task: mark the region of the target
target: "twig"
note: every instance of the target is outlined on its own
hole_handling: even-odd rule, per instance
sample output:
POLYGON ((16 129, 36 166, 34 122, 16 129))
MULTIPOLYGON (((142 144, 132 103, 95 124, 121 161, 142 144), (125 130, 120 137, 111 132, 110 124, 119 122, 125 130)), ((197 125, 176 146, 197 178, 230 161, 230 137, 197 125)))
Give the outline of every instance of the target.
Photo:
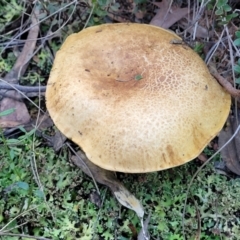
MULTIPOLYGON (((8 48, 11 43, 27 32, 31 30, 31 28, 36 26, 48 19, 52 17, 58 13, 62 11, 68 7, 69 7, 74 4, 75 4, 71 13, 69 16, 69 17, 66 22, 62 23, 60 28, 48 35, 43 37, 39 37, 38 40, 43 40, 45 39, 53 36, 65 26, 71 18, 74 12, 75 12, 76 6, 78 2, 79 1, 75 0, 67 4, 63 7, 60 8, 56 11, 47 16, 47 17, 40 20, 34 25, 33 24, 29 27, 22 31, 15 37, 11 39, 12 40, 8 42, 4 48, 4 50, 8 48)), ((30 39, 30 38, 23 42, 29 41, 31 41, 34 39, 30 39)), ((0 55, 4 52, 2 51, 1 50, 0 55)))
MULTIPOLYGON (((39 106, 35 104, 34 101, 33 101, 29 98, 28 97, 28 96, 16 88, 15 89, 14 84, 11 84, 4 80, 0 78, 0 81, 4 82, 5 84, 10 86, 19 93, 17 95, 13 95, 10 93, 9 95, 0 93, 0 95, 6 95, 7 98, 16 99, 18 102, 21 98, 21 96, 22 96, 28 100, 30 102, 38 109, 43 113, 46 113, 43 110, 38 107, 39 106)), ((36 95, 39 96, 39 93, 36 95)))
POLYGON ((220 35, 219 37, 218 35, 218 40, 207 54, 205 58, 205 63, 208 65, 210 62, 213 56, 217 50, 221 42, 222 44, 223 40, 226 40, 223 37, 224 34, 226 30, 226 25, 223 30, 220 35))
POLYGON ((39 240, 53 240, 48 238, 42 237, 34 236, 22 234, 16 234, 5 232, 7 233, 1 233, 0 231, 0 236, 13 236, 27 238, 39 240))
POLYGON ((4 226, 0 229, 0 233, 3 233, 4 229, 8 228, 6 227, 8 226, 14 221, 21 216, 25 216, 23 215, 25 214, 37 208, 38 207, 34 207, 32 208, 27 210, 23 212, 16 216, 12 219, 4 226))
POLYGON ((93 13, 94 7, 95 9, 95 4, 93 4, 91 11, 85 24, 83 28, 84 30, 86 28, 89 21, 93 13))
POLYGON ((22 92, 29 93, 36 92, 40 93, 38 92, 45 92, 46 90, 46 86, 25 86, 17 84, 13 84, 9 85, 4 83, 0 83, 0 90, 4 89, 8 90, 12 90, 16 89, 22 92))
POLYGON ((9 82, 10 83, 17 83, 18 79, 24 74, 27 68, 29 62, 32 57, 32 53, 34 50, 36 43, 39 31, 38 17, 39 13, 39 7, 37 6, 36 5, 35 9, 32 14, 32 19, 31 17, 32 22, 30 28, 27 39, 32 40, 30 41, 26 41, 24 45, 23 49, 13 67, 11 71, 6 75, 5 80, 9 82))
POLYGON ((194 202, 195 207, 196 211, 197 219, 198 223, 197 224, 198 227, 196 235, 195 240, 200 240, 201 232, 201 218, 199 210, 197 204, 195 200, 193 200, 194 202))
POLYGON ((228 79, 223 78, 218 72, 214 64, 212 63, 210 63, 209 66, 210 73, 214 76, 219 83, 224 87, 229 94, 236 98, 240 97, 240 90, 237 89, 233 87, 229 81, 226 80, 228 79))

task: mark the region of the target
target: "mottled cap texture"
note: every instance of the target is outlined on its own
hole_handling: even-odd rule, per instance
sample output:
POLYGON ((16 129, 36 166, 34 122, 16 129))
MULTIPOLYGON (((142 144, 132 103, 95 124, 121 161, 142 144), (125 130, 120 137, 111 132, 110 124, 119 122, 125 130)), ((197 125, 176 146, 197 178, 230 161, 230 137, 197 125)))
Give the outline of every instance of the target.
POLYGON ((70 35, 57 53, 47 86, 46 97, 47 108, 54 122, 61 132, 81 147, 90 161, 101 167, 109 170, 136 173, 156 171, 181 165, 197 157, 211 139, 215 137, 223 126, 229 113, 231 98, 210 74, 203 60, 176 35, 169 31, 151 25, 128 23, 119 24, 106 24, 87 28, 76 34, 70 35))

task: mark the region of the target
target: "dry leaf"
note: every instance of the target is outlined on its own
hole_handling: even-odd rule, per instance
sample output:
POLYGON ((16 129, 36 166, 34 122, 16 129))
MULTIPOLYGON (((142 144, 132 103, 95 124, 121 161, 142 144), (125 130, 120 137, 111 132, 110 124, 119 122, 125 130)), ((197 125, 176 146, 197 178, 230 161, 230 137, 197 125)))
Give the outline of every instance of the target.
MULTIPOLYGON (((228 145, 224 147, 221 153, 222 158, 226 165, 229 170, 238 175, 240 175, 240 130, 235 137, 228 145)), ((238 113, 233 113, 235 114, 234 116, 230 116, 227 123, 227 127, 220 132, 219 137, 219 148, 221 148, 232 136, 240 123, 240 113, 239 108, 237 112, 238 113)))
POLYGON ((207 157, 204 153, 200 153, 202 154, 199 154, 197 158, 202 162, 203 162, 203 163, 207 161, 208 158, 207 157))
POLYGON ((38 130, 43 131, 50 127, 52 127, 54 124, 52 120, 48 114, 40 114, 38 118, 34 119, 32 123, 35 127, 36 124, 38 130))
POLYGON ((170 6, 170 1, 164 0, 162 2, 158 3, 153 3, 160 8, 157 13, 153 18, 150 23, 152 25, 153 25, 164 28, 166 29, 170 27, 175 23, 181 19, 188 13, 189 9, 187 8, 181 8, 175 5, 170 6))
POLYGON ((142 20, 144 17, 146 13, 145 11, 139 10, 138 11, 134 13, 136 18, 142 20))
POLYGON ((214 32, 213 31, 213 30, 210 31, 205 27, 198 24, 195 30, 195 25, 193 25, 193 26, 189 28, 189 23, 183 19, 179 22, 179 27, 180 25, 183 29, 187 29, 185 30, 190 33, 196 37, 201 38, 208 38, 212 36, 214 32))
POLYGON ((148 231, 148 226, 150 221, 151 215, 148 215, 147 219, 143 222, 143 219, 141 223, 142 223, 142 228, 138 235, 138 238, 136 239, 141 240, 148 240, 150 239, 150 235, 148 231))
POLYGON ((5 116, 0 117, 0 128, 10 128, 25 124, 29 122, 30 120, 30 116, 27 109, 25 104, 24 103, 19 101, 20 100, 15 100, 18 96, 19 94, 15 91, 10 91, 12 92, 11 94, 13 98, 3 98, 0 103, 0 112, 4 111, 5 110, 13 108, 15 111, 12 113, 5 116))
POLYGON ((93 191, 92 193, 91 191, 90 197, 90 201, 94 204, 99 208, 101 207, 102 201, 100 196, 97 191, 93 191))
POLYGON ((118 189, 117 191, 114 191, 114 194, 118 201, 124 206, 136 212, 137 216, 141 219, 143 218, 144 214, 144 210, 140 201, 132 194, 120 183, 119 182, 117 183, 118 189))

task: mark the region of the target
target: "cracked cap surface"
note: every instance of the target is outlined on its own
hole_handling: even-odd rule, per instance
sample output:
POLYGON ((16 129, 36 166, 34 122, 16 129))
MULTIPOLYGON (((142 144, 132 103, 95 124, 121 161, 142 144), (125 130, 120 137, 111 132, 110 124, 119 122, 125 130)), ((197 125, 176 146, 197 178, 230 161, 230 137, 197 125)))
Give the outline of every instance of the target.
POLYGON ((230 97, 210 74, 205 64, 199 56, 185 44, 181 44, 181 39, 176 35, 168 31, 154 26, 142 24, 122 24, 106 24, 87 28, 76 34, 70 35, 57 53, 47 86, 46 97, 47 108, 54 122, 61 132, 81 147, 86 154, 90 161, 103 168, 110 170, 135 173, 157 171, 181 165, 197 157, 210 140, 216 136, 223 126, 228 115, 230 107, 230 97))

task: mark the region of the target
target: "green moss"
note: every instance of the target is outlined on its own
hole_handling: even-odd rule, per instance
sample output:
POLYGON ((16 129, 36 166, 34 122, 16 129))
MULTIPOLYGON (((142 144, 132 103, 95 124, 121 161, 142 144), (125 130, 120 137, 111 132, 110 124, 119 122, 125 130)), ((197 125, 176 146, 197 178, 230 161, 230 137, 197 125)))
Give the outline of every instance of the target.
MULTIPOLYGON (((25 233, 44 236, 54 239, 97 239, 101 236, 105 239, 123 238, 131 239, 132 233, 129 224, 133 225, 138 232, 141 228, 138 218, 134 212, 121 207, 110 192, 106 192, 105 187, 100 187, 102 197, 105 196, 102 208, 98 209, 90 200, 90 195, 94 188, 92 181, 69 163, 66 149, 62 150, 61 154, 57 155, 49 148, 40 144, 41 139, 35 139, 31 135, 22 139, 21 145, 13 147, 5 143, 0 145, 1 170, 0 175, 0 190, 1 194, 0 205, 0 227, 2 227, 15 217, 31 208, 34 209, 21 216, 11 223, 11 227, 15 227, 22 221, 29 223, 22 228, 16 228, 14 233, 21 233, 23 229, 25 233), (37 185, 32 172, 32 163, 34 155, 41 183, 44 188, 45 202, 43 193, 37 185), (35 152, 32 151, 32 144, 35 144, 35 152)), ((197 210, 201 219, 201 239, 236 239, 240 232, 239 222, 240 196, 240 179, 230 179, 215 172, 211 163, 203 169, 191 187, 191 194, 187 204, 185 222, 186 236, 190 239, 194 239, 198 231, 198 223, 197 210)), ((137 175, 120 175, 126 187, 141 200, 147 214, 151 213, 151 218, 149 226, 149 230, 152 237, 164 239, 182 239, 182 213, 188 184, 197 167, 195 161, 183 166, 160 172, 137 175)))
POLYGON ((0 31, 2 31, 4 27, 12 21, 21 16, 22 12, 24 9, 22 5, 22 1, 12 0, 4 0, 0 2, 0 31))

